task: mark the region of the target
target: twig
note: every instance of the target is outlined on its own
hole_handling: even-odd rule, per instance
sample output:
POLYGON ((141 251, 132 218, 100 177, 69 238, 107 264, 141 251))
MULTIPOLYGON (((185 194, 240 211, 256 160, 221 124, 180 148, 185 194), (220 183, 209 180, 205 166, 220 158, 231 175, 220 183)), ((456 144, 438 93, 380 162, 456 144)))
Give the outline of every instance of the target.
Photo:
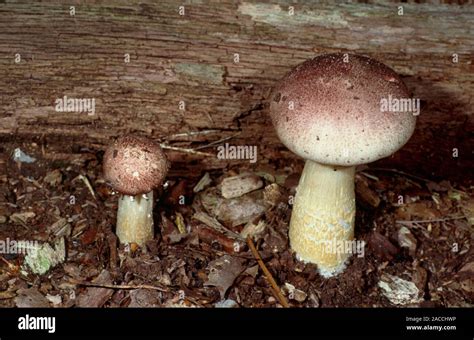
POLYGON ((271 285, 273 291, 275 295, 275 296, 283 307, 288 308, 290 307, 286 299, 282 294, 280 289, 269 271, 263 261, 250 236, 248 236, 246 240, 248 245, 258 264, 263 271, 267 279, 271 285))
POLYGON ((165 149, 182 152, 192 154, 198 155, 211 157, 216 155, 212 154, 198 151, 193 150, 195 149, 176 147, 170 146, 162 143, 162 144, 159 145, 164 149, 165 149))
POLYGON ((440 219, 422 220, 397 220, 396 223, 402 224, 421 223, 428 223, 441 222, 453 220, 464 219, 467 217, 465 216, 455 216, 457 217, 452 217, 440 219))
POLYGON ((191 217, 203 223, 209 227, 215 230, 227 235, 232 238, 239 240, 243 240, 243 237, 241 235, 230 230, 225 227, 216 219, 210 216, 202 211, 198 211, 191 217))
POLYGON ((373 175, 371 175, 363 171, 362 171, 359 173, 367 177, 368 178, 373 179, 371 180, 379 181, 379 178, 373 175))
POLYGON ((121 289, 125 290, 134 289, 146 289, 155 290, 163 292, 168 292, 168 290, 157 286, 149 285, 120 285, 106 284, 102 284, 90 282, 84 282, 71 279, 70 278, 69 283, 79 285, 85 286, 102 288, 115 289, 121 289))
POLYGON ((219 133, 223 131, 215 129, 214 130, 210 130, 192 131, 184 133, 180 133, 174 134, 167 136, 164 139, 166 140, 181 137, 187 137, 199 135, 205 135, 215 133, 219 133))

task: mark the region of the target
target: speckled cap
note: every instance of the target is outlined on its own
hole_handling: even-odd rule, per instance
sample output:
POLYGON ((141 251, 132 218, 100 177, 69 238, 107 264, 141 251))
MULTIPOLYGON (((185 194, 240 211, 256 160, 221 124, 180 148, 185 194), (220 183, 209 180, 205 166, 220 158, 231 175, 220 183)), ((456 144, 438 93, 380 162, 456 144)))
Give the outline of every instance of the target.
POLYGON ((350 166, 367 163, 391 155, 406 143, 414 131, 416 119, 412 112, 395 112, 383 109, 382 100, 409 99, 409 92, 399 76, 391 69, 378 61, 358 55, 347 55, 346 63, 344 59, 345 53, 318 56, 299 65, 283 78, 274 89, 270 101, 270 115, 279 138, 291 151, 300 156, 323 164, 345 166, 350 166))
POLYGON ((152 140, 145 137, 135 136, 125 136, 117 139, 106 151, 104 155, 103 166, 104 177, 111 185, 114 189, 123 194, 128 195, 135 195, 147 193, 151 191, 162 183, 167 173, 169 166, 166 156, 159 145, 152 140))

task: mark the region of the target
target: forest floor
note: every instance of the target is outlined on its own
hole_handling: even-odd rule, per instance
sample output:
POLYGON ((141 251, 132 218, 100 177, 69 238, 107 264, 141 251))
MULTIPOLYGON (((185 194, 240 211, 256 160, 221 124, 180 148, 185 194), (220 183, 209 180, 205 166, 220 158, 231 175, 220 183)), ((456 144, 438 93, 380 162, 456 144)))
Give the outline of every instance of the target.
POLYGON ((280 161, 269 161, 265 167, 236 167, 193 174, 188 178, 174 177, 172 168, 164 188, 156 193, 157 201, 154 211, 156 236, 145 248, 119 245, 114 232, 118 198, 103 180, 101 167, 103 153, 87 149, 79 150, 75 157, 56 157, 35 143, 7 143, 0 148, 0 241, 24 240, 37 241, 40 246, 49 244, 56 264, 42 274, 35 274, 25 261, 26 254, 0 253, 0 307, 140 307, 171 306, 194 307, 282 307, 379 307, 402 306, 447 307, 472 307, 474 303, 474 252, 472 246, 474 215, 473 183, 456 183, 448 180, 434 181, 396 170, 372 166, 359 168, 356 177, 357 210, 355 236, 365 242, 363 256, 353 255, 345 272, 327 280, 318 274, 316 266, 298 261, 289 247, 287 234, 291 210, 291 202, 303 164, 294 160, 282 167, 280 161), (240 175, 233 183, 244 181, 254 190, 228 199, 221 197, 222 179, 240 175), (275 281, 281 296, 276 293, 257 260, 259 256, 275 281), (31 163, 14 160, 15 148, 36 159, 31 163), (250 245, 255 245, 256 252, 251 252, 250 245))

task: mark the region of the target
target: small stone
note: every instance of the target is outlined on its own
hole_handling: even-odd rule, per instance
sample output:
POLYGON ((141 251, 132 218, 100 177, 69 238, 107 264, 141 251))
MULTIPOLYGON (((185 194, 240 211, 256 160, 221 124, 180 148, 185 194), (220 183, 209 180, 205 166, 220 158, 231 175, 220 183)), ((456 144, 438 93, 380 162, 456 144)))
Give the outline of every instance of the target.
POLYGON ((380 199, 378 194, 370 188, 366 180, 361 177, 363 176, 360 176, 358 181, 356 181, 356 193, 360 199, 360 202, 366 204, 364 205, 369 206, 373 208, 377 208, 378 207, 380 203, 380 199))
POLYGON ((256 277, 258 273, 259 267, 260 266, 256 265, 255 266, 247 268, 244 273, 251 276, 253 278, 255 278, 256 277))
POLYGON ((22 308, 41 308, 50 307, 47 299, 35 288, 24 289, 22 288, 17 291, 18 296, 14 300, 17 307, 22 308))

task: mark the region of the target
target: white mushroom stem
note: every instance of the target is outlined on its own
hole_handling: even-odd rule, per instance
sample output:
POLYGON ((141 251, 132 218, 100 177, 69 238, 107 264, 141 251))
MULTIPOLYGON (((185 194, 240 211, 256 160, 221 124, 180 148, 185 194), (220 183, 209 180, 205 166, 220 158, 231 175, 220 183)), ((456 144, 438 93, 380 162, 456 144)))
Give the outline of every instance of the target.
POLYGON ((290 225, 289 235, 291 248, 295 251, 300 260, 317 264, 320 274, 327 278, 336 275, 344 270, 346 261, 351 254, 351 245, 354 234, 355 210, 355 200, 354 185, 355 167, 338 167, 323 165, 307 159, 297 190, 290 225))
POLYGON ((146 194, 134 196, 123 195, 119 198, 117 218, 116 233, 121 243, 135 243, 142 247, 145 246, 146 242, 153 239, 154 234, 153 221, 153 191, 146 194))

